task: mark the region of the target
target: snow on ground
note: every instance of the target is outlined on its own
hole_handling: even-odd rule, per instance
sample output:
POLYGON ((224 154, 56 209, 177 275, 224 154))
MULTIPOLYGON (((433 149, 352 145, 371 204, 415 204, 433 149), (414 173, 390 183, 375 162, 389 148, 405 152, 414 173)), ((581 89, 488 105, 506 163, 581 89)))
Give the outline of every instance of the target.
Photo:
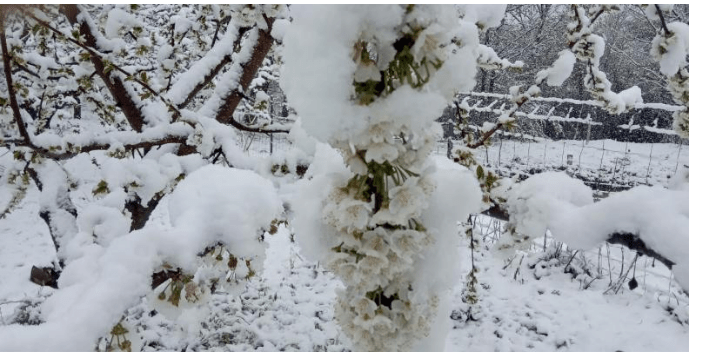
MULTIPOLYGON (((38 192, 34 187, 27 191, 27 198, 21 208, 11 213, 4 219, 0 220, 0 322, 4 325, 19 305, 20 301, 46 295, 54 290, 49 287, 41 287, 29 282, 29 275, 33 265, 40 267, 52 266, 52 262, 55 257, 55 251, 45 224, 37 215, 39 213, 38 192)), ((4 205, 10 197, 9 192, 4 192, 6 188, 0 188, 0 202, 4 205)))
MULTIPOLYGON (((587 290, 582 287, 592 279, 581 275, 579 280, 564 272, 563 263, 551 258, 550 253, 538 249, 530 252, 522 262, 519 258, 525 253, 518 254, 509 265, 488 253, 481 255, 476 253, 476 265, 480 270, 477 275, 480 287, 478 295, 479 302, 471 306, 461 301, 458 291, 462 288, 458 283, 453 302, 454 307, 461 307, 462 312, 454 313, 455 323, 445 352, 472 351, 684 351, 689 350, 689 327, 678 323, 665 309, 665 304, 658 302, 659 295, 655 285, 664 286, 665 278, 646 279, 645 294, 640 287, 635 291, 626 290, 618 294, 603 294, 608 285, 608 275, 594 281, 587 290)), ((469 241, 463 241, 465 255, 462 262, 463 272, 469 272, 471 265, 469 254, 469 241)), ((594 252, 590 252, 588 257, 593 257, 594 252)), ((688 301, 685 306, 688 315, 688 301)))

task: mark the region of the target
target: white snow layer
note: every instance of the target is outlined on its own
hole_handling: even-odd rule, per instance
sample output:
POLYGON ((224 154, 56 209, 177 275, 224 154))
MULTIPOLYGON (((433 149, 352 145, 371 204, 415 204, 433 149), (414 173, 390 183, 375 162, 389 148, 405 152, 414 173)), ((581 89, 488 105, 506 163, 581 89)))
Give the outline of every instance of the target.
POLYGON ((547 78, 548 85, 553 86, 561 86, 567 78, 571 75, 576 59, 574 53, 567 49, 560 52, 557 60, 553 63, 552 67, 538 72, 536 76, 536 82, 540 83, 547 78))
POLYGON ((677 186, 682 190, 672 190, 659 187, 640 186, 627 191, 618 193, 594 203, 591 191, 582 181, 571 178, 563 173, 547 172, 533 176, 515 186, 510 193, 507 204, 509 214, 518 231, 534 238, 542 236, 548 228, 554 236, 573 248, 590 249, 603 242, 612 234, 618 232, 635 234, 650 248, 676 263, 672 269, 677 280, 684 289, 689 290, 689 193, 683 187, 677 186))

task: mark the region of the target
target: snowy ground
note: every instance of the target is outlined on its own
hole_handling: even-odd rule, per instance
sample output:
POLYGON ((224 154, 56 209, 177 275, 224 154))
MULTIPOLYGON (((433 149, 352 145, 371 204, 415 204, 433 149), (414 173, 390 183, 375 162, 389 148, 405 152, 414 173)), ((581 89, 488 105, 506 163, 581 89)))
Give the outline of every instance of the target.
MULTIPOLYGON (((497 137, 490 146, 479 148, 476 157, 480 162, 502 171, 509 176, 556 169, 561 170, 585 179, 605 183, 634 186, 639 184, 666 185, 668 179, 675 175, 678 170, 689 164, 689 146, 669 143, 628 143, 609 140, 575 141, 571 140, 531 142, 505 139, 500 141, 497 137), (568 164, 568 155, 571 155, 571 164, 568 164)), ((438 143, 436 153, 446 155, 447 143, 438 143)))
MULTIPOLYGON (((444 235, 461 236, 462 276, 453 291, 450 317, 453 327, 447 338, 445 351, 689 351, 689 301, 670 276, 670 272, 662 265, 644 257, 638 259, 635 268, 623 277, 636 255, 617 246, 606 246, 583 253, 575 253, 547 238, 538 239, 529 251, 507 258, 488 250, 502 232, 498 221, 481 216, 474 225, 474 236, 480 239, 474 258, 477 269, 476 304, 465 303, 462 298, 472 267, 471 251, 467 237, 458 233, 444 235), (618 280, 622 285, 616 294, 609 287, 618 280), (631 291, 629 282, 634 276, 639 286, 631 291)), ((333 320, 335 289, 341 285, 329 272, 302 257, 287 228, 282 227, 276 235, 266 237, 269 245, 264 273, 250 281, 243 295, 235 296, 222 292, 213 295, 203 324, 188 324, 188 318, 181 318, 184 328, 178 327, 170 320, 152 310, 146 301, 128 311, 125 320, 131 326, 134 351, 351 351, 349 343, 333 320)), ((31 306, 54 289, 34 285, 28 281, 31 265, 44 266, 50 263, 54 250, 44 224, 37 216, 38 210, 36 190, 30 189, 26 199, 19 209, 0 221, 0 325, 17 319, 30 323, 38 321, 37 308, 31 306)), ((582 150, 580 141, 532 143, 529 155, 526 144, 517 145, 505 140, 498 157, 498 141, 488 149, 490 164, 523 172, 534 166, 557 168, 561 163, 562 147, 569 154, 582 150), (522 163, 511 163, 515 157, 521 157, 522 163)), ((637 173, 637 180, 648 178, 652 184, 665 184, 676 168, 688 164, 688 147, 671 144, 655 144, 650 159, 650 144, 628 144, 630 164, 624 167, 632 175, 637 173)), ((600 166, 614 167, 614 160, 624 154, 625 143, 592 141, 588 145, 599 146, 605 143, 605 149, 621 150, 623 154, 587 148, 582 153, 581 172, 608 175, 600 166)), ((164 221, 168 215, 161 209, 154 221, 164 221)), ((0 188, 0 196, 4 204, 8 196, 0 188)), ((576 153, 573 168, 579 166, 576 153)), ((276 143, 278 150, 285 148, 276 143)))

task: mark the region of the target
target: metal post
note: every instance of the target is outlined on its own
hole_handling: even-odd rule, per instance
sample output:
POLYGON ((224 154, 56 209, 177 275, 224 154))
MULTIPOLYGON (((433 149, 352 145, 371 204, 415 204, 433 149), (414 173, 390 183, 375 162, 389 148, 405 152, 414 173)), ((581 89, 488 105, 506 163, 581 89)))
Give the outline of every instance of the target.
POLYGON ((679 138, 679 147, 678 152, 677 159, 674 172, 674 175, 676 175, 679 163, 679 160, 682 147, 683 143, 683 141, 681 137, 677 137, 679 138))
POLYGON ((646 180, 646 184, 649 185, 648 179, 650 175, 650 169, 652 158, 653 149, 654 143, 651 143, 651 148, 650 152, 648 168, 647 169, 646 180))

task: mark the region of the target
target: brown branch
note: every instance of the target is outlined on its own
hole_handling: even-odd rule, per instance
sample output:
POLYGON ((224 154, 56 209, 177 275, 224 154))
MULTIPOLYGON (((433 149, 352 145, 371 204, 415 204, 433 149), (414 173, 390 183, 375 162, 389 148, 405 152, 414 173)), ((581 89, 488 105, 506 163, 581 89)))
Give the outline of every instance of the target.
POLYGON ((227 16, 221 20, 216 20, 214 21, 218 24, 217 25, 214 32, 214 36, 211 44, 210 49, 214 47, 218 38, 218 34, 221 27, 222 23, 229 23, 231 20, 231 16, 227 16))
POLYGON ((630 233, 621 233, 617 232, 610 235, 606 241, 611 244, 619 244, 636 251, 640 254, 643 254, 656 259, 661 262, 666 266, 671 269, 676 263, 668 259, 647 246, 637 235, 630 233))
MULTIPOLYGON (((258 29, 259 36, 251 58, 245 65, 239 81, 242 91, 246 91, 254 78, 259 68, 262 64, 274 41, 271 35, 274 20, 264 15, 267 26, 266 30, 258 29)), ((237 107, 243 97, 243 93, 235 87, 226 95, 217 111, 216 120, 222 123, 233 125, 235 127, 241 129, 241 124, 235 122, 233 118, 233 114, 237 107)), ((257 128, 251 132, 258 132, 257 128)))
POLYGON ((177 104, 177 107, 181 109, 186 107, 190 102, 206 85, 210 83, 213 79, 221 70, 225 65, 232 62, 230 55, 225 55, 223 59, 217 65, 217 66, 204 77, 203 81, 196 85, 193 89, 188 95, 181 103, 177 104))
POLYGON ((600 15, 602 15, 605 11, 604 7, 603 9, 602 7, 590 21, 590 26, 598 19, 600 15))
MULTIPOLYGON (((495 132, 504 127, 504 124, 501 122, 499 122, 490 130, 482 135, 480 139, 476 142, 471 144, 465 145, 469 148, 474 149, 484 145, 486 142, 495 132)), ((515 119, 515 115, 517 110, 531 98, 531 95, 525 95, 517 96, 516 105, 508 115, 509 118, 515 119)))
POLYGON ((274 134, 275 133, 289 133, 289 129, 269 129, 257 127, 252 127, 244 125, 232 118, 228 123, 229 124, 238 129, 244 131, 258 133, 274 134))
MULTIPOLYGON (((29 147, 40 155, 47 158, 55 160, 63 160, 68 159, 82 153, 86 153, 99 150, 109 150, 112 146, 109 144, 93 144, 81 147, 77 147, 78 151, 69 151, 61 153, 57 153, 24 141, 15 139, 1 140, 0 145, 7 146, 29 147)), ((187 139, 185 136, 167 136, 160 139, 129 144, 125 144, 124 147, 125 151, 135 150, 141 148, 149 148, 169 144, 185 144, 187 139)))
POLYGON ((151 215, 165 194, 163 193, 158 193, 150 199, 146 206, 141 206, 141 198, 137 195, 132 199, 125 203, 125 209, 131 213, 131 221, 130 232, 141 229, 145 226, 151 215))
POLYGON ((3 53, 3 60, 5 77, 10 101, 10 105, 13 112, 14 119, 16 123, 21 136, 27 144, 32 144, 30 137, 23 120, 21 116, 21 112, 17 100, 16 93, 12 78, 11 67, 11 59, 7 44, 5 28, 5 16, 6 14, 3 8, 0 12, 0 43, 3 53))
MULTIPOLYGON (((81 43, 71 38, 67 38, 72 42, 80 46, 88 52, 99 77, 101 78, 119 107, 120 107, 133 130, 141 133, 144 123, 144 117, 141 111, 131 97, 120 77, 116 77, 112 80, 109 73, 105 73, 105 65, 101 55, 96 52, 97 48, 97 40, 86 20, 80 21, 77 18, 80 11, 76 4, 61 5, 61 11, 66 17, 72 25, 79 24, 80 35, 86 38, 86 44, 81 43)), ((33 14, 29 14, 34 20, 64 37, 66 37, 59 31, 54 29, 47 23, 37 18, 33 14)), ((118 68, 122 72, 128 75, 126 72, 118 68)))
POLYGON ((670 32, 667 27, 666 24, 664 17, 660 8, 658 4, 655 4, 656 12, 658 15, 660 19, 662 27, 664 30, 666 35, 670 35, 670 32))
POLYGON ((500 122, 499 122, 492 129, 482 135, 480 139, 474 143, 467 145, 468 148, 474 149, 484 145, 489 138, 498 130, 502 128, 504 125, 500 122))

